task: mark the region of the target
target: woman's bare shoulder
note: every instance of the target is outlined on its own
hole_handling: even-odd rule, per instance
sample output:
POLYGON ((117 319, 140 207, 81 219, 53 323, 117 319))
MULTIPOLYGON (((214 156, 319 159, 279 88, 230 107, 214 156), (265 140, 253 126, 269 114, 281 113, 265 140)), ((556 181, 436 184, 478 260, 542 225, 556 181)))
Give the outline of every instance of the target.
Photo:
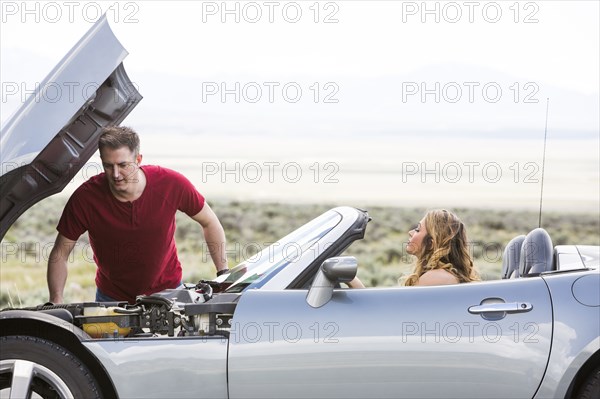
POLYGON ((451 273, 445 270, 441 269, 434 269, 428 271, 421 276, 420 277, 415 285, 422 286, 441 285, 458 284, 459 280, 451 273))

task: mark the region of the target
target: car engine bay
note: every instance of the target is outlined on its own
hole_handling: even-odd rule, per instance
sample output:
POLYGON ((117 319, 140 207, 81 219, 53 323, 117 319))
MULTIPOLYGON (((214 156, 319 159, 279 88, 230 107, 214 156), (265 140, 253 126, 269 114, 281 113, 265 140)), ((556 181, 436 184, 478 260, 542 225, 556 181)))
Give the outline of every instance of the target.
POLYGON ((151 295, 141 295, 137 297, 135 305, 124 302, 91 302, 60 304, 47 303, 33 307, 19 308, 18 310, 34 311, 48 314, 68 322, 81 329, 93 339, 138 338, 164 336, 210 336, 215 335, 228 336, 239 294, 217 294, 221 289, 220 283, 202 280, 195 285, 186 285, 182 288, 165 290, 151 295))

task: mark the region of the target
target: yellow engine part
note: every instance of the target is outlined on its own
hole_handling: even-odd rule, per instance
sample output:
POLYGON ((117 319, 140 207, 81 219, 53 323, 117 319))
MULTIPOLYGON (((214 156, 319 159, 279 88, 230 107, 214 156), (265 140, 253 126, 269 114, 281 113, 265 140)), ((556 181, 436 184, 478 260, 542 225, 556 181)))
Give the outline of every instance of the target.
MULTIPOLYGON (((97 322, 95 323, 83 323, 83 330, 93 338, 125 337, 130 333, 131 329, 130 327, 119 327, 115 322, 97 322)), ((84 316, 124 316, 116 312, 115 311, 116 307, 99 307, 90 307, 84 308, 84 316)))

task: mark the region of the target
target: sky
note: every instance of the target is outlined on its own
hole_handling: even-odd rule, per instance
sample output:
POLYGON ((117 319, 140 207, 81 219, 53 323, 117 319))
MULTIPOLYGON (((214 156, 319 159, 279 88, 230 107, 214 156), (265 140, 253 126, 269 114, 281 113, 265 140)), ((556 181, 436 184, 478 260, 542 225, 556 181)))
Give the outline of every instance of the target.
MULTIPOLYGON (((101 12, 105 12, 116 34, 132 54, 128 62, 130 68, 161 73, 176 67, 176 73, 192 76, 209 76, 221 73, 239 74, 242 59, 244 71, 249 74, 299 75, 299 74, 373 77, 406 73, 434 64, 476 65, 592 94, 598 94, 599 9, 597 1, 501 1, 495 2, 325 1, 270 2, 150 1, 42 2, 2 1, 2 50, 24 50, 57 61, 91 25, 101 12)), ((3 69, 10 60, 3 59, 3 69)))
MULTIPOLYGON (((273 112, 292 121, 279 127, 291 131, 308 130, 301 121, 306 114, 320 120, 335 122, 338 130, 374 128, 383 131, 426 130, 462 130, 540 128, 547 97, 551 98, 554 128, 597 132, 600 61, 599 1, 475 1, 471 2, 353 1, 261 1, 257 2, 165 1, 28 2, 2 1, 1 52, 0 76, 4 85, 2 118, 3 122, 26 95, 104 11, 114 31, 130 54, 124 65, 147 99, 138 114, 150 117, 165 105, 158 102, 169 97, 169 110, 191 111, 201 106, 210 113, 238 113, 246 117, 273 112), (19 83, 18 91, 7 93, 7 84, 19 83), (443 117, 437 123, 429 116, 433 111, 443 117), (396 118, 405 109, 406 119, 396 118), (269 83, 276 82, 271 93, 269 83)), ((210 121, 228 131, 245 131, 247 125, 210 121)))
MULTIPOLYGON (((427 147, 437 142, 454 152, 443 157, 447 162, 467 162, 489 155, 490 147, 481 140, 505 141, 497 148, 510 149, 512 139, 520 148, 543 139, 549 98, 548 135, 554 140, 585 140, 585 144, 548 147, 563 167, 571 160, 584 162, 572 174, 598 169, 600 154, 595 146, 600 136, 600 1, 317 1, 92 1, 1 1, 0 76, 2 83, 2 123, 24 100, 27 93, 38 83, 104 12, 116 36, 130 53, 123 64, 145 99, 125 121, 150 137, 183 137, 193 135, 213 145, 219 140, 227 150, 221 153, 234 159, 253 145, 259 147, 263 162, 270 147, 277 148, 278 155, 312 160, 323 146, 353 140, 355 147, 345 149, 349 162, 334 158, 341 165, 360 170, 383 168, 396 154, 387 150, 390 145, 398 146, 397 155, 416 154, 406 162, 435 161, 427 147), (294 139, 300 143, 289 149, 281 141, 263 142, 260 138, 294 139), (401 148, 406 139, 410 139, 410 148, 401 148)), ((148 148, 162 155, 187 153, 180 139, 147 140, 148 148)), ((593 173, 585 176, 591 198, 590 209, 598 204, 598 175, 593 173)), ((533 158, 523 148, 510 162, 540 161, 538 147, 533 158)), ((199 149, 203 157, 220 153, 199 149)))

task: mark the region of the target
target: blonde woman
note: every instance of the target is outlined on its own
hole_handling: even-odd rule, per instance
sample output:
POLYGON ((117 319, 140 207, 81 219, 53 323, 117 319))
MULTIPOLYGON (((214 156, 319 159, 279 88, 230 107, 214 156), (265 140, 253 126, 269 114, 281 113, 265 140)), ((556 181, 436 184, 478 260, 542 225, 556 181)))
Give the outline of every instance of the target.
POLYGON ((414 271, 405 281, 405 285, 410 286, 445 285, 476 281, 480 279, 474 268, 472 258, 469 252, 467 235, 465 226, 455 214, 446 210, 434 210, 426 213, 422 220, 409 233, 410 238, 407 247, 407 252, 417 257, 417 262, 414 271))

